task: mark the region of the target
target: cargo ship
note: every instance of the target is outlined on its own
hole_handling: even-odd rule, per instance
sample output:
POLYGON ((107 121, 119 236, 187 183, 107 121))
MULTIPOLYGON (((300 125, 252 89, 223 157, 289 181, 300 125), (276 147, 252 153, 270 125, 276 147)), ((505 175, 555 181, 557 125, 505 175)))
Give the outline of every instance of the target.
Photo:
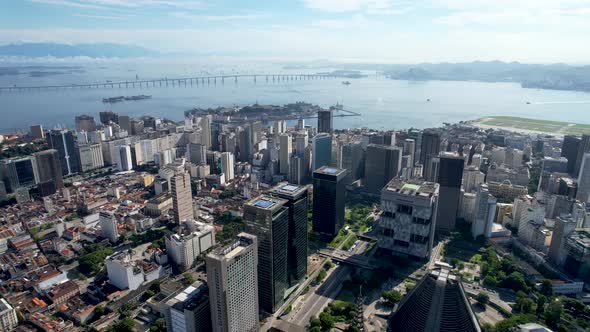
POLYGON ((140 100, 151 99, 152 95, 138 95, 136 96, 122 96, 106 98, 103 98, 103 103, 111 103, 109 104, 116 103, 126 101, 135 101, 140 100))

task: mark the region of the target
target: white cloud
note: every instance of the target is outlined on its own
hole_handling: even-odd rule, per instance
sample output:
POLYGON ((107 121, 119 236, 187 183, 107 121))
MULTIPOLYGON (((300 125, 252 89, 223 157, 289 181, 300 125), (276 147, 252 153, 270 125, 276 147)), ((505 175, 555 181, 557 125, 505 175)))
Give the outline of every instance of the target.
POLYGON ((95 4, 83 3, 67 0, 28 0, 31 2, 41 4, 52 5, 68 7, 80 8, 91 9, 105 9, 105 7, 96 5, 95 4))
POLYGON ((350 19, 328 19, 320 20, 311 24, 312 28, 313 27, 332 29, 340 29, 361 28, 367 26, 370 22, 362 15, 356 15, 350 19))
POLYGON ((144 7, 150 6, 155 7, 163 7, 189 9, 201 9, 206 8, 206 4, 197 0, 28 0, 31 2, 41 4, 70 7, 93 9, 126 9, 144 7))
POLYGON ((103 15, 87 14, 78 13, 73 15, 77 17, 96 19, 105 20, 120 20, 129 18, 135 16, 133 15, 103 15))
POLYGON ((179 18, 191 20, 218 21, 228 21, 245 20, 249 20, 262 19, 270 16, 266 14, 254 14, 232 15, 197 15, 185 12, 172 12, 171 16, 179 18))
POLYGON ((328 12, 338 13, 351 12, 364 12, 368 14, 398 14, 404 11, 403 6, 407 5, 408 1, 398 1, 394 2, 393 0, 302 0, 304 4, 307 8, 328 12))

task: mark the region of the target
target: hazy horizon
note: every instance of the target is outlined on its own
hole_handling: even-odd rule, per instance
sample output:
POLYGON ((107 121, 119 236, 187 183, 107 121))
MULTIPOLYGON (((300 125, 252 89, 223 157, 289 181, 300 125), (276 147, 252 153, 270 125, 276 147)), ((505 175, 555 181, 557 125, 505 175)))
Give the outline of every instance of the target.
POLYGON ((235 2, 229 1, 145 0, 25 0, 4 4, 0 17, 0 45, 23 42, 44 42, 73 44, 94 43, 112 43, 139 46, 167 54, 206 57, 214 56, 285 61, 315 61, 323 59, 338 62, 383 63, 398 64, 486 61, 497 61, 548 64, 552 63, 587 64, 590 57, 590 49, 585 46, 585 32, 590 29, 590 0, 555 1, 551 0, 496 1, 470 0, 428 0, 419 2, 387 0, 343 0, 251 1, 235 2))

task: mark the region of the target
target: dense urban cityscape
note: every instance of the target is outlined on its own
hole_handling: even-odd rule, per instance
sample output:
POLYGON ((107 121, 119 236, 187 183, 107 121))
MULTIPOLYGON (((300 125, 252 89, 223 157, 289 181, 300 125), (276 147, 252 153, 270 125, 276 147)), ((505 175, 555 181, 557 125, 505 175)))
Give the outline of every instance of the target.
POLYGON ((0 167, 0 331, 412 331, 584 331, 590 329, 590 204, 590 133, 577 136, 492 128, 466 121, 437 128, 377 131, 367 128, 334 129, 333 121, 344 105, 324 109, 304 102, 285 106, 256 105, 185 112, 184 123, 150 116, 132 117, 106 110, 97 118, 82 114, 75 117, 75 128, 45 128, 40 124, 31 124, 29 132, 2 135, 0 167))

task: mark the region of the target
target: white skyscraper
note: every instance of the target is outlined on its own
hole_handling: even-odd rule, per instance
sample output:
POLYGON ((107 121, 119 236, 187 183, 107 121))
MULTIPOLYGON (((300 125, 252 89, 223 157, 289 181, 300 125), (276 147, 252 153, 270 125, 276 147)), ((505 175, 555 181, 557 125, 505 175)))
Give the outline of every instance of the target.
POLYGON ((112 243, 117 243, 119 236, 117 226, 117 220, 113 212, 107 211, 101 211, 99 214, 99 219, 101 228, 102 236, 108 239, 112 243))
POLYGON ((202 117, 200 122, 201 132, 202 138, 201 136, 201 141, 203 145, 204 145, 206 149, 210 149, 211 147, 211 123, 212 119, 211 115, 207 115, 207 116, 202 117))
POLYGON ((290 171, 290 157, 292 153, 292 142, 290 134, 281 134, 279 137, 279 142, 280 146, 279 157, 280 173, 283 174, 288 175, 290 171))
POLYGON ((207 281, 209 288, 212 328, 213 332, 249 332, 258 331, 258 316, 259 312, 257 271, 258 267, 258 259, 257 240, 256 236, 245 233, 239 233, 234 244, 218 249, 207 255, 206 260, 207 281))
POLYGON ((579 201, 583 203, 587 203, 589 199, 590 193, 590 153, 585 153, 583 157, 578 178, 578 185, 576 197, 579 201))
POLYGON ((484 184, 479 186, 476 198, 474 216, 474 221, 473 219, 471 230, 473 238, 483 235, 487 238, 490 237, 493 229, 493 225, 495 217, 496 203, 496 198, 489 193, 487 186, 484 184))
POLYGON ((234 157, 233 153, 229 152, 224 152, 222 153, 221 154, 221 164, 222 172, 223 174, 224 172, 226 181, 230 181, 234 179, 234 157))
POLYGON ((118 147, 117 162, 117 169, 120 171, 128 171, 133 169, 131 153, 131 150, 129 145, 122 145, 118 147))

